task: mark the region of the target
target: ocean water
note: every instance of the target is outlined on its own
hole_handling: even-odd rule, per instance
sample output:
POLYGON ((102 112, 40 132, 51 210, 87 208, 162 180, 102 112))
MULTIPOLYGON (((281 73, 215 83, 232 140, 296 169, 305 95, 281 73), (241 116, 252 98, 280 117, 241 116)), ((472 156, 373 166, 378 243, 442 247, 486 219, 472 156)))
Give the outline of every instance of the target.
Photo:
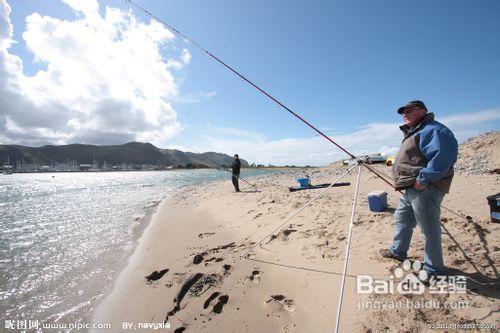
MULTIPOLYGON (((113 280, 134 248, 142 217, 151 212, 162 199, 184 186, 230 178, 230 174, 212 170, 174 170, 176 171, 143 172, 49 173, 0 175, 0 318, 11 320, 36 320, 48 322, 78 322, 89 319, 89 314, 99 303, 112 286, 113 280)), ((242 177, 253 176, 270 172, 255 170, 243 170, 242 177)))

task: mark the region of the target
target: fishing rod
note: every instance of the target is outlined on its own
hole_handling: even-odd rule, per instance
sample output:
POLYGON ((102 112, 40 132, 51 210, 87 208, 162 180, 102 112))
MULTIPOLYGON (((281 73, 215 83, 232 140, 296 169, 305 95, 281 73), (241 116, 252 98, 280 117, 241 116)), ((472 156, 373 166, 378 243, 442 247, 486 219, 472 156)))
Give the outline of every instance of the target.
MULTIPOLYGON (((161 19, 131 0, 124 0, 128 3, 132 5, 154 19, 162 23, 177 34, 205 53, 207 55, 226 68, 263 94, 285 110, 301 121, 316 132, 321 136, 344 152, 352 158, 356 160, 356 157, 346 149, 337 143, 332 139, 298 114, 285 105, 262 88, 250 80, 209 51, 196 42, 192 39, 161 19)), ((397 190, 394 185, 373 168, 362 161, 357 162, 362 165, 395 190, 397 190)), ((339 306, 335 331, 338 332, 339 326, 340 315, 342 303, 340 302, 339 306)), ((355 213, 356 198, 356 194, 355 194, 351 219, 351 227, 352 225, 355 213)), ((346 257, 343 277, 342 290, 343 295, 343 290, 346 272, 348 258, 346 257)), ((358 187, 360 174, 361 174, 361 168, 358 169, 358 178, 356 188, 358 187)))
MULTIPOLYGON (((208 50, 189 37, 149 11, 131 0, 125 0, 125 2, 130 4, 144 13, 148 16, 162 23, 176 34, 188 41, 197 48, 229 70, 253 87, 270 99, 283 109, 287 111, 328 141, 340 149, 352 158, 356 160, 356 156, 351 153, 328 136, 297 113, 288 107, 265 90, 249 79, 208 50)), ((394 185, 365 163, 362 163, 365 167, 393 188, 395 189, 394 185)))
MULTIPOLYGON (((261 192, 257 187, 257 186, 244 179, 230 171, 224 168, 224 166, 223 166, 220 168, 219 169, 216 165, 213 169, 214 169, 221 172, 225 174, 228 173, 229 173, 233 176, 246 183, 253 187, 257 192, 261 192)), ((193 150, 196 153, 201 155, 202 154, 200 151, 189 145, 187 145, 188 148, 193 150)))
MULTIPOLYGON (((309 127, 325 139, 347 154, 353 159, 357 157, 351 153, 328 136, 320 130, 266 91, 219 58, 196 42, 192 39, 161 19, 156 16, 149 11, 140 6, 131 0, 124 0, 134 6, 152 18, 162 23, 183 38, 202 51, 217 62, 236 75, 270 99, 283 109, 291 114, 309 127)), ((358 176, 351 220, 350 232, 351 232, 355 213, 356 197, 359 184, 359 180, 361 172, 361 165, 363 165, 378 177, 395 189, 395 186, 383 177, 371 167, 362 161, 358 161, 359 167, 358 176)), ((345 260, 340 302, 339 305, 335 330, 338 333, 340 316, 342 304, 342 298, 344 289, 345 277, 347 268, 348 256, 345 260)))
POLYGON ((132 5, 152 18, 162 23, 177 34, 183 38, 202 51, 210 57, 222 65, 270 99, 304 123, 326 139, 333 144, 350 156, 352 158, 356 157, 321 131, 316 127, 307 121, 301 116, 292 110, 270 94, 262 88, 250 80, 235 69, 223 61, 218 57, 192 39, 152 13, 131 0, 124 0, 128 3, 132 5))
POLYGON ((243 178, 240 177, 234 174, 233 172, 223 168, 219 169, 220 168, 214 168, 217 170, 223 172, 227 172, 231 174, 233 176, 243 181, 253 187, 256 191, 261 192, 255 185, 249 182, 243 178))
MULTIPOLYGON (((356 156, 351 153, 305 119, 285 105, 262 88, 246 77, 202 46, 192 39, 152 13, 131 0, 124 0, 128 3, 132 5, 152 18, 160 22, 199 49, 229 70, 246 82, 284 109, 308 126, 328 141, 336 146, 352 158, 356 160, 356 156)), ((390 186, 395 189, 394 185, 365 163, 362 163, 365 167, 390 186)))

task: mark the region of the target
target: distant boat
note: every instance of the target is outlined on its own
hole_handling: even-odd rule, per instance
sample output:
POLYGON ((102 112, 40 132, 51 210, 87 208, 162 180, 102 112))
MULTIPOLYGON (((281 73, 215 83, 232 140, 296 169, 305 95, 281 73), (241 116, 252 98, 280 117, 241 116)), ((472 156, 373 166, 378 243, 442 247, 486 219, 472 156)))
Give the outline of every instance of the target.
POLYGON ((7 164, 4 164, 3 167, 3 174, 11 174, 13 173, 12 168, 12 166, 10 164, 10 157, 8 153, 7 164))

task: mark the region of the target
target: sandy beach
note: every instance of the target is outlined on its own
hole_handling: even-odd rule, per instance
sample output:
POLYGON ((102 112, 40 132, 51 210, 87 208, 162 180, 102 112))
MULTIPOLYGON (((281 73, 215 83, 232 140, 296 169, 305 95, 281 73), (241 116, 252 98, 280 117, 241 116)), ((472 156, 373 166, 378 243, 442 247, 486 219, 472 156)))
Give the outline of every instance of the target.
POLYGON ((500 332, 500 0, 468 1, 311 1, 0 0, 0 319, 0 332, 30 333, 178 332, 238 333, 423 333, 500 332), (376 192, 386 201, 381 210, 373 209, 376 192), (236 182, 236 174, 252 183, 236 182))
MULTIPOLYGON (((112 292, 93 313, 92 322, 112 322, 113 331, 121 330, 124 322, 135 325, 136 331, 151 331, 138 323, 170 323, 171 328, 160 331, 181 332, 326 332, 334 330, 357 168, 341 180, 351 186, 333 187, 252 251, 247 259, 240 255, 272 231, 294 212, 322 190, 288 191, 303 170, 289 169, 279 173, 252 179, 259 192, 242 182, 243 193, 235 193, 229 180, 186 188, 162 202, 142 236, 127 266, 117 279, 112 292)), ((400 196, 363 167, 361 177, 340 326, 340 332, 422 332, 433 331, 428 324, 463 323, 499 324, 499 297, 498 270, 500 259, 500 225, 491 223, 486 196, 496 193, 500 183, 498 175, 457 174, 450 193, 442 204, 464 216, 458 216, 446 210, 442 211, 444 265, 454 274, 467 276, 467 293, 407 295, 393 294, 357 294, 356 289, 356 275, 365 275, 387 279, 401 263, 380 257, 379 250, 391 244, 393 229, 393 212, 400 196), (467 308, 423 308, 409 307, 390 309, 362 308, 361 303, 408 300, 419 301, 466 302, 467 308), (389 207, 385 212, 370 212, 366 195, 373 190, 387 190, 389 207)), ((339 166, 306 170, 314 184, 333 182, 348 168, 339 166)), ((413 260, 423 260, 423 241, 417 226, 408 257, 413 260)), ((390 168, 381 165, 377 169, 389 174, 390 168)))

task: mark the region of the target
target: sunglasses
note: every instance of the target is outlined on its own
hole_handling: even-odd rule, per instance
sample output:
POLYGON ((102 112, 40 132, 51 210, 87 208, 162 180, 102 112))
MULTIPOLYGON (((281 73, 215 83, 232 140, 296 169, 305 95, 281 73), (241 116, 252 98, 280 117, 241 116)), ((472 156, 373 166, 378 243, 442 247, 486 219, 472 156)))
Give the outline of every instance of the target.
POLYGON ((403 115, 409 113, 414 112, 412 111, 420 110, 420 108, 412 108, 410 109, 405 109, 402 113, 403 115))

